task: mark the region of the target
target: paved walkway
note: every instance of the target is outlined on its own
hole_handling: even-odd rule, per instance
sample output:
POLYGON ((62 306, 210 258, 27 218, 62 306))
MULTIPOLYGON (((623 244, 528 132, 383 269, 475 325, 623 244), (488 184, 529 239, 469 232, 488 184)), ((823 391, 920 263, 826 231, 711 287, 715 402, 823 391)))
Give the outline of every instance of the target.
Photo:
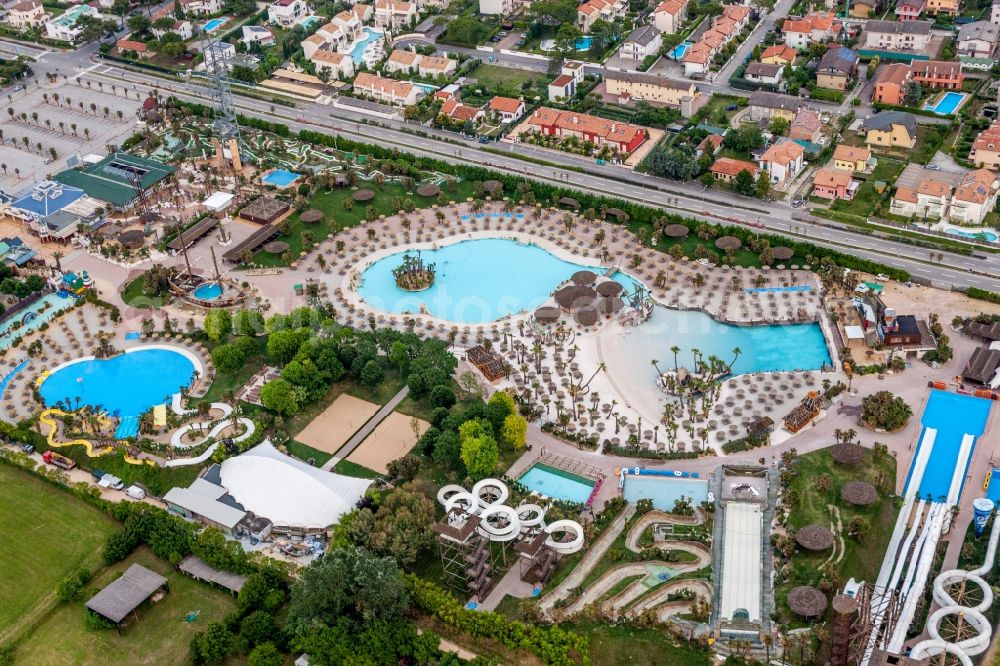
POLYGON ((348 456, 369 436, 380 423, 392 413, 395 409, 409 394, 409 387, 404 385, 399 392, 395 395, 370 419, 337 451, 337 455, 332 457, 322 466, 323 470, 330 471, 335 465, 348 456))

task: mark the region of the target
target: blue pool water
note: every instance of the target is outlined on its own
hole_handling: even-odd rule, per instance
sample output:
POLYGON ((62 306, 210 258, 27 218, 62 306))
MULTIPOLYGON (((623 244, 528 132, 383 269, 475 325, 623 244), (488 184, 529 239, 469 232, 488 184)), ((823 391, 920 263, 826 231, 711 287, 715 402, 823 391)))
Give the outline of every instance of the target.
POLYGON ((590 49, 593 41, 593 37, 589 36, 585 36, 578 39, 575 44, 576 51, 582 51, 590 49))
POLYGON ((7 386, 17 373, 24 369, 28 364, 30 360, 25 360, 19 364, 14 368, 0 380, 0 396, 1 398, 7 386))
POLYGON ((210 33, 216 30, 221 26, 227 22, 227 18, 214 18, 207 22, 202 26, 205 32, 210 33))
POLYGON ((676 501, 682 496, 690 499, 693 506, 697 506, 708 499, 708 486, 707 481, 640 475, 630 475, 625 476, 623 497, 630 503, 634 503, 641 499, 652 499, 654 508, 668 512, 673 510, 676 501))
POLYGON ((350 54, 356 64, 360 64, 363 60, 364 53, 369 44, 383 38, 384 32, 368 27, 364 28, 365 37, 355 42, 350 54))
POLYGON ((300 177, 298 174, 282 169, 275 169, 264 176, 261 181, 267 184, 282 188, 290 186, 296 180, 300 177))
POLYGON ((313 15, 300 20, 299 24, 307 29, 314 24, 320 22, 321 17, 313 15))
POLYGON ((732 368, 733 374, 776 371, 815 370, 832 363, 820 324, 771 325, 746 327, 723 324, 698 311, 681 311, 659 306, 645 324, 629 329, 629 334, 610 344, 618 345, 614 356, 616 367, 621 367, 622 376, 633 376, 637 383, 653 383, 656 379, 656 371, 651 362, 655 358, 661 371, 673 370, 673 355, 669 350, 675 345, 679 347, 678 366, 694 369, 693 349, 699 350, 705 360, 712 354, 729 364, 734 358, 733 348, 739 347, 741 351, 732 368))
POLYGON ((997 242, 999 237, 997 233, 986 229, 979 231, 971 231, 953 227, 948 227, 943 230, 948 234, 973 239, 983 239, 990 242, 997 242))
POLYGON ((23 336, 36 330, 44 323, 50 320, 59 312, 73 305, 75 301, 73 297, 60 292, 43 296, 37 301, 25 309, 18 312, 13 316, 0 320, 0 350, 9 348, 16 337, 23 336), (14 329, 13 324, 20 321, 20 326, 14 329), (46 310, 45 305, 50 305, 46 310))
POLYGON ((51 406, 61 400, 74 409, 78 395, 82 405, 100 406, 111 414, 123 417, 136 416, 155 405, 169 402, 172 395, 191 382, 195 366, 189 358, 178 352, 166 349, 141 349, 104 360, 86 360, 77 362, 59 369, 44 380, 39 390, 46 405, 51 406))
POLYGON ((924 110, 928 110, 940 115, 952 114, 961 104, 967 96, 965 93, 949 91, 943 95, 936 105, 925 105, 924 110))
MULTIPOLYGON (((553 289, 583 268, 601 272, 601 268, 582 265, 560 259, 542 248, 507 239, 478 239, 464 241, 421 253, 423 260, 436 265, 436 280, 432 288, 416 293, 406 292, 397 287, 392 272, 402 261, 402 252, 385 257, 375 262, 363 272, 359 293, 372 307, 393 313, 418 313, 422 303, 431 315, 452 321, 469 324, 492 322, 504 316, 533 309, 545 302, 553 289)), ((618 271, 613 277, 627 289, 634 289, 635 279, 618 271)))
POLYGON ((518 481, 530 490, 550 498, 569 501, 582 504, 589 498, 595 484, 587 479, 539 463, 535 463, 518 481))
POLYGON ((203 300, 212 300, 221 296, 223 292, 223 288, 221 284, 215 282, 200 284, 193 292, 193 297, 203 300))
POLYGON ((691 42, 683 42, 675 46, 671 53, 670 57, 675 60, 681 60, 684 56, 689 48, 693 45, 691 42))
MULTIPOLYGON (((964 435, 971 434, 977 438, 984 432, 992 402, 985 399, 932 389, 921 418, 922 431, 920 436, 918 449, 913 456, 915 460, 924 444, 924 431, 928 428, 935 428, 937 433, 925 471, 917 491, 917 496, 938 501, 941 496, 947 496, 958 459, 959 450, 964 435)), ((911 466, 905 485, 909 486, 913 470, 911 466)))

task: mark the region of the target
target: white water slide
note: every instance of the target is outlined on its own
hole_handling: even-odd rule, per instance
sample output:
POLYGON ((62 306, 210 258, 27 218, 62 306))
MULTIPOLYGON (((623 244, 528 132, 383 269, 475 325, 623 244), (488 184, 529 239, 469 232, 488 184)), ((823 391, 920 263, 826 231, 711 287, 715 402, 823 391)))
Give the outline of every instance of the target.
MULTIPOLYGON (((904 501, 897 519, 876 583, 876 589, 872 595, 870 612, 873 627, 860 665, 867 666, 873 650, 880 646, 892 652, 900 652, 905 641, 907 631, 914 618, 917 604, 923 595, 940 537, 950 524, 952 507, 957 503, 974 441, 974 436, 964 435, 949 487, 944 503, 918 499, 916 495, 924 476, 937 435, 936 428, 925 428, 904 495, 904 501), (903 605, 893 631, 889 634, 883 629, 890 600, 889 591, 893 591, 903 605)), ((946 650, 955 654, 951 648, 946 650)))

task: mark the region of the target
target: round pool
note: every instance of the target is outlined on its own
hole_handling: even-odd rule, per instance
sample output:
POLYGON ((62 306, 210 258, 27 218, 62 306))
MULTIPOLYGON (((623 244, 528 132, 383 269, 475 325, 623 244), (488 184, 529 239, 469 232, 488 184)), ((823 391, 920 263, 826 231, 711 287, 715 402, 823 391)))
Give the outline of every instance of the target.
POLYGON ((223 288, 221 284, 216 282, 208 282, 200 285, 193 290, 192 296, 200 300, 213 300, 219 298, 223 292, 223 288))
POLYGON ((140 348, 108 359, 81 359, 59 367, 43 381, 39 389, 44 402, 51 407, 61 400, 70 410, 85 405, 103 408, 113 415, 124 416, 136 416, 155 405, 170 402, 172 395, 191 383, 197 367, 195 361, 186 354, 176 350, 160 347, 140 348))

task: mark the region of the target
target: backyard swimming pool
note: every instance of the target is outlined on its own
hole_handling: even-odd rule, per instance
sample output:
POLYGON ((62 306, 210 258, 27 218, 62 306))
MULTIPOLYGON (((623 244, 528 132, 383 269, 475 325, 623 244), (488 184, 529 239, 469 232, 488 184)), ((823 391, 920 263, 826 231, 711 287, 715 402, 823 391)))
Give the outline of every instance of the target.
POLYGON ((45 404, 51 407, 61 400, 71 409, 77 408, 77 397, 80 405, 100 406, 113 415, 122 417, 137 416, 154 405, 169 402, 172 395, 191 382, 193 373, 200 368, 190 356, 173 349, 158 347, 140 347, 109 359, 80 359, 61 366, 44 379, 39 389, 45 404))
POLYGON ((350 54, 356 65, 363 61, 365 51, 371 43, 383 39, 385 33, 368 27, 364 27, 365 37, 355 42, 350 54))
POLYGON ((44 323, 52 319, 58 312, 71 306, 76 300, 70 296, 64 296, 57 293, 52 293, 43 296, 26 308, 0 320, 0 350, 9 348, 16 337, 23 336, 36 330, 44 323), (20 322, 20 326, 15 327, 15 322, 20 322))
POLYGON ((616 355, 616 364, 621 366, 621 376, 631 376, 640 382, 655 382, 657 374, 651 360, 657 359, 661 371, 673 370, 673 358, 670 348, 676 345, 682 350, 678 357, 678 365, 690 369, 695 366, 691 349, 698 349, 704 358, 714 354, 728 364, 734 358, 733 349, 738 346, 741 351, 732 368, 732 374, 741 374, 776 371, 815 370, 832 363, 822 330, 818 323, 781 325, 735 326, 721 323, 698 311, 680 311, 658 305, 647 323, 630 329, 628 335, 620 343, 624 351, 616 355))
POLYGON ((205 32, 210 33, 218 29, 218 28, 226 23, 228 19, 224 18, 214 18, 204 24, 202 27, 205 32))
MULTIPOLYGON (((585 51, 591 48, 593 41, 593 36, 584 36, 577 39, 575 43, 575 49, 578 51, 585 51)), ((550 52, 556 50, 556 41, 553 39, 545 39, 540 43, 539 48, 543 51, 550 52)))
POLYGON ((934 105, 928 104, 924 106, 924 111, 932 111, 937 114, 942 115, 946 115, 954 113, 961 105, 967 96, 965 93, 949 91, 944 94, 934 105))
POLYGON ((208 283, 204 283, 195 288, 192 294, 196 298, 202 300, 213 300, 218 298, 222 295, 223 291, 222 285, 216 282, 212 282, 208 283))
POLYGON ((676 501, 682 497, 688 498, 693 506, 697 506, 708 499, 708 486, 707 481, 691 479, 675 479, 670 477, 627 474, 625 478, 623 496, 629 503, 634 503, 641 499, 652 499, 654 508, 668 512, 673 511, 676 501))
POLYGON ((263 183, 275 186, 281 188, 289 187, 293 183, 300 177, 299 174, 283 169, 274 169, 260 179, 263 183))
MULTIPOLYGON (((940 497, 948 495, 959 456, 959 452, 964 436, 968 434, 978 438, 984 432, 992 402, 986 399, 936 390, 932 390, 921 417, 922 430, 914 460, 919 456, 921 447, 928 445, 923 435, 927 428, 935 428, 937 432, 917 493, 917 497, 937 501, 940 497)), ((906 486, 910 484, 913 468, 911 464, 906 486)), ((968 461, 972 459, 971 452, 968 461)))
POLYGON ((591 494, 595 483, 583 477, 540 463, 536 463, 524 474, 519 478, 519 483, 532 491, 550 498, 569 501, 581 504, 585 503, 591 494))
MULTIPOLYGON (((552 291, 575 272, 585 268, 603 273, 601 268, 578 264, 558 258, 543 248, 509 239, 477 239, 463 241, 421 253, 422 260, 436 265, 436 280, 431 288, 417 293, 400 290, 391 272, 401 264, 403 252, 393 254, 376 261, 363 272, 358 294, 371 306, 392 313, 419 313, 422 304, 430 315, 451 321, 472 324, 491 322, 505 316, 532 309, 544 303, 552 291)), ((612 277, 627 289, 634 289, 636 280, 619 271, 612 277)))
POLYGON ((997 242, 999 237, 996 232, 986 229, 976 231, 972 231, 955 227, 947 227, 943 230, 948 234, 973 239, 980 239, 992 242, 997 242))
POLYGON ((683 42, 674 47, 671 52, 670 57, 675 60, 681 60, 684 56, 689 48, 692 46, 692 42, 683 42))

